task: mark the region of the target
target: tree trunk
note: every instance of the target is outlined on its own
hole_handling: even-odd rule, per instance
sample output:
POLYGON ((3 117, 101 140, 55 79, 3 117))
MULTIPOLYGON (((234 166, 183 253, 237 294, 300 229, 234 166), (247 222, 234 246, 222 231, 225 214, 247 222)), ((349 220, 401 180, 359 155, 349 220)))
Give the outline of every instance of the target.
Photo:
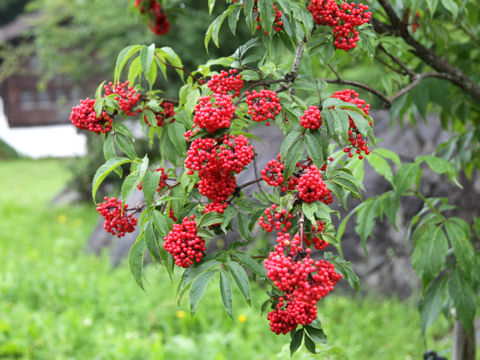
POLYGON ((452 313, 455 319, 454 330, 453 349, 452 360, 475 360, 476 347, 475 338, 475 329, 473 323, 468 334, 462 324, 458 320, 456 315, 456 311, 452 308, 452 313))

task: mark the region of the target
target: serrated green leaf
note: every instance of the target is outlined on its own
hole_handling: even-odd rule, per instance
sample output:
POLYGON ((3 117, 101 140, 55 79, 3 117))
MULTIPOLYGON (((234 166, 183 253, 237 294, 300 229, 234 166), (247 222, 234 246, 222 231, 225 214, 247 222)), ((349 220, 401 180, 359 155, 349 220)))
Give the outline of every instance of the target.
POLYGON ((307 332, 307 336, 304 337, 304 341, 306 349, 311 353, 316 354, 316 346, 314 342, 308 335, 308 333, 307 332))
POLYGON ((306 133, 304 138, 305 140, 305 146, 307 153, 311 158, 316 166, 320 169, 325 163, 325 155, 323 152, 323 146, 314 135, 310 133, 306 133))
POLYGON ((108 133, 106 136, 103 146, 103 151, 105 159, 106 160, 112 159, 116 156, 115 152, 114 143, 114 137, 112 133, 108 133))
POLYGON ((415 244, 415 248, 412 257, 412 266, 422 279, 424 288, 439 274, 445 262, 448 251, 448 242, 441 226, 436 226, 433 231, 426 232, 424 236, 420 237, 415 244))
POLYGON ((185 139, 184 134, 186 131, 185 127, 177 121, 168 125, 168 134, 169 138, 177 151, 180 155, 187 151, 186 150, 186 143, 185 139))
POLYGON ((95 203, 95 198, 96 192, 103 181, 113 170, 122 165, 130 162, 133 160, 123 157, 116 157, 106 161, 104 164, 99 167, 94 176, 92 183, 92 196, 95 203))
POLYGON ((202 298, 207 285, 212 278, 219 270, 213 270, 208 272, 207 272, 200 275, 194 280, 190 289, 189 294, 191 313, 194 314, 197 305, 201 298, 202 298))
POLYGON ((452 0, 441 0, 442 5, 452 14, 453 19, 456 19, 458 15, 459 8, 457 4, 452 0))
POLYGON ((116 133, 115 138, 116 143, 119 147, 130 159, 134 159, 138 158, 133 143, 131 139, 121 134, 117 134, 116 133))
POLYGON ((240 252, 236 252, 238 253, 234 253, 233 257, 248 268, 253 272, 261 279, 266 279, 266 271, 265 267, 261 265, 254 260, 249 256, 240 252))
POLYGON ((232 318, 232 291, 229 277, 228 276, 225 272, 224 270, 220 271, 220 285, 219 283, 221 295, 224 306, 228 315, 232 318))
POLYGON ((146 247, 143 238, 140 238, 131 248, 129 253, 128 260, 130 270, 136 283, 144 290, 143 283, 143 264, 145 251, 146 247))
POLYGON ((328 342, 327 341, 327 337, 323 330, 321 328, 317 328, 310 326, 305 326, 305 330, 310 338, 315 342, 320 344, 328 342))
POLYGON ((365 253, 367 253, 366 244, 367 239, 371 234, 376 222, 376 219, 378 216, 379 203, 378 198, 370 198, 364 202, 358 211, 357 218, 357 225, 354 229, 361 238, 361 243, 365 253))
POLYGON ((410 189, 415 182, 416 178, 421 171, 417 163, 404 163, 400 168, 394 178, 395 191, 398 198, 403 195, 406 191, 410 189))
POLYGON ((435 321, 440 313, 443 304, 446 288, 446 277, 442 277, 435 283, 428 286, 425 293, 422 298, 419 302, 419 306, 421 325, 422 333, 425 334, 428 329, 435 321))
POLYGON ((290 355, 293 356, 293 354, 297 351, 301 344, 303 339, 304 333, 304 332, 303 328, 299 329, 298 329, 293 333, 290 344, 290 355))
POLYGON ((258 0, 258 4, 257 4, 260 15, 260 22, 263 29, 265 31, 271 36, 273 27, 273 23, 275 19, 275 10, 273 9, 273 5, 271 0, 258 0))
POLYGON ((115 67, 114 76, 114 84, 115 82, 116 84, 120 77, 122 71, 127 61, 136 53, 140 50, 142 46, 140 45, 133 45, 125 48, 118 55, 115 67))
POLYGON ((223 215, 217 212, 210 212, 203 214, 200 218, 197 224, 197 227, 207 227, 216 224, 220 223, 221 224, 223 220, 223 215))
POLYGON ((283 172, 283 175, 284 179, 288 179, 292 174, 294 171, 296 167, 296 165, 302 156, 303 154, 303 144, 301 140, 302 139, 298 139, 289 149, 285 158, 285 164, 283 172))
POLYGON ((281 161, 284 162, 289 150, 292 146, 295 140, 301 135, 301 131, 297 130, 293 130, 287 134, 281 146, 281 161))
POLYGON ((457 317, 466 330, 467 334, 470 333, 476 310, 476 296, 475 292, 467 278, 459 268, 458 268, 452 272, 448 281, 448 293, 453 302, 453 304, 456 310, 457 317))
POLYGON ((144 194, 147 205, 153 203, 153 200, 157 191, 159 184, 161 173, 156 171, 146 171, 144 176, 142 180, 142 190, 144 194))
POLYGON ((239 20, 240 13, 242 8, 241 6, 238 6, 229 14, 228 19, 228 23, 231 31, 234 36, 236 32, 236 30, 237 24, 239 20))
POLYGON ((250 284, 246 273, 242 266, 235 262, 231 261, 227 262, 227 264, 236 283, 242 294, 245 298, 248 304, 250 304, 250 284))
POLYGON ((369 156, 366 156, 366 160, 367 159, 369 163, 378 174, 382 175, 385 179, 391 183, 393 182, 393 174, 390 166, 388 162, 383 158, 376 154, 377 153, 372 152, 369 156))
POLYGON ((223 216, 224 216, 221 227, 222 231, 224 231, 225 232, 227 227, 230 223, 237 213, 237 209, 232 206, 227 206, 227 207, 224 212, 223 216))
POLYGON ((144 74, 146 76, 150 71, 154 56, 155 52, 155 44, 151 44, 150 46, 142 46, 140 53, 140 57, 141 67, 144 74))
POLYGON ((248 226, 249 221, 248 216, 243 213, 239 212, 237 218, 237 225, 238 231, 242 239, 249 241, 251 240, 251 236, 249 231, 248 226))
POLYGON ((471 236, 469 224, 464 220, 460 218, 450 218, 445 224, 445 228, 459 266, 468 274, 472 271, 475 265, 474 256, 474 250, 471 242, 470 241, 471 236))
POLYGON ((169 230, 167 222, 164 215, 157 210, 154 210, 152 214, 153 219, 153 223, 155 227, 159 232, 162 236, 166 236, 169 230))
POLYGON ((159 255, 158 248, 158 244, 155 232, 154 233, 153 223, 149 220, 145 225, 143 233, 143 237, 147 248, 152 257, 159 262, 162 263, 162 260, 159 255))

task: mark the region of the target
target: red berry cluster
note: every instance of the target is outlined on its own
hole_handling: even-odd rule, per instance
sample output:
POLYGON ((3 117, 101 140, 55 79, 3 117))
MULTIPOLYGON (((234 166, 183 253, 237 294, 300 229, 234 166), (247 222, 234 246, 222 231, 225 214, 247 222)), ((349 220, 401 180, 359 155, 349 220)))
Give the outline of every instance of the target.
POLYGON ((199 101, 195 107, 194 123, 200 128, 205 129, 212 133, 221 128, 226 128, 230 126, 230 121, 233 120, 235 108, 229 95, 214 94, 212 103, 212 96, 205 96, 200 98, 199 101))
POLYGON ((227 202, 214 202, 210 203, 205 206, 204 213, 212 212, 216 212, 222 214, 223 214, 225 209, 227 208, 228 204, 227 202))
POLYGON ((333 32, 335 39, 334 44, 338 49, 342 49, 346 51, 356 47, 356 44, 359 40, 359 33, 355 28, 370 21, 371 12, 367 12, 368 6, 361 3, 357 6, 355 2, 347 3, 342 3, 339 8, 335 0, 311 0, 308 10, 312 13, 315 22, 320 25, 333 27, 333 32))
POLYGON ((274 310, 269 313, 267 318, 270 322, 270 329, 277 334, 285 334, 293 330, 300 324, 307 325, 313 322, 317 317, 317 310, 316 303, 323 297, 333 290, 335 284, 341 279, 342 275, 335 272, 334 266, 327 261, 321 260, 316 261, 310 257, 311 248, 303 250, 300 243, 300 235, 295 235, 290 241, 290 233, 279 233, 277 237, 277 244, 274 250, 265 261, 265 267, 267 271, 267 276, 284 295, 278 298, 274 310))
MULTIPOLYGON (((161 172, 161 176, 160 176, 158 188, 156 190, 157 192, 161 190, 164 186, 165 187, 168 176, 165 172, 165 169, 161 167, 156 168, 156 172, 161 172)), ((140 190, 142 190, 142 182, 140 182, 140 184, 136 187, 140 190)))
POLYGON ((233 97, 237 97, 240 95, 240 91, 244 85, 241 75, 237 75, 238 71, 237 69, 232 69, 228 71, 223 70, 217 75, 213 75, 211 79, 207 82, 207 86, 211 89, 213 93, 223 95, 231 95, 233 97), (229 94, 229 92, 233 93, 234 94, 229 94))
POLYGON ((198 236, 197 235, 196 221, 194 215, 191 215, 190 218, 186 217, 183 219, 182 224, 174 224, 172 229, 164 239, 163 247, 173 256, 176 265, 185 268, 187 268, 195 262, 200 262, 206 250, 205 244, 205 240, 198 236))
MULTIPOLYGON (((287 191, 294 190, 298 183, 299 178, 295 173, 291 176, 285 181, 283 176, 284 164, 280 162, 281 156, 282 155, 278 154, 276 159, 270 160, 265 168, 261 170, 262 177, 264 181, 268 184, 272 186, 280 187, 281 191, 287 191)), ((307 166, 299 162, 295 165, 300 171, 305 170, 307 166)))
POLYGON ((310 241, 307 236, 304 235, 304 240, 307 246, 310 246, 312 243, 317 250, 322 250, 327 247, 329 243, 318 236, 316 235, 322 233, 324 229, 324 222, 322 221, 317 220, 316 225, 312 224, 311 239, 310 241))
POLYGON ((149 27, 152 32, 156 35, 164 35, 168 33, 170 29, 170 23, 168 20, 164 10, 160 3, 155 0, 150 0, 148 4, 148 9, 143 5, 139 6, 142 2, 145 3, 145 0, 135 0, 135 5, 140 11, 143 14, 147 13, 150 17, 149 22, 149 27))
POLYGON ((307 129, 315 130, 319 128, 322 125, 321 114, 320 110, 315 106, 311 105, 304 113, 300 118, 300 125, 307 129))
POLYGON ((97 118, 97 114, 94 109, 95 104, 95 100, 87 98, 80 101, 80 105, 72 108, 72 111, 70 116, 70 120, 72 124, 79 128, 94 132, 98 134, 103 133, 107 133, 112 129, 112 125, 113 119, 108 115, 106 111, 102 111, 101 115, 97 118))
POLYGON ((286 209, 282 209, 281 211, 277 211, 277 205, 273 204, 270 208, 266 208, 264 216, 260 217, 258 222, 261 227, 269 233, 273 231, 274 229, 279 232, 286 232, 290 229, 292 225, 291 221, 292 217, 292 213, 288 213, 286 209))
POLYGON ((311 203, 315 201, 320 201, 328 204, 333 202, 333 198, 330 191, 323 180, 321 174, 319 170, 316 166, 312 164, 305 171, 301 176, 299 180, 298 184, 296 188, 299 194, 298 195, 300 199, 307 203, 311 203))
POLYGON ((247 97, 246 102, 248 106, 248 114, 252 116, 252 120, 257 122, 266 121, 266 126, 269 126, 271 120, 274 120, 275 116, 279 114, 281 110, 280 100, 277 96, 275 91, 263 89, 259 92, 256 92, 254 89, 251 93, 246 91, 247 97))
POLYGON ((118 201, 116 197, 111 198, 105 197, 104 202, 98 205, 96 209, 105 219, 104 228, 106 231, 120 238, 126 234, 134 231, 137 224, 137 219, 134 218, 132 214, 128 215, 127 216, 126 211, 129 205, 125 204, 123 206, 123 216, 122 213, 122 202, 118 201))
POLYGON ((132 110, 137 104, 140 98, 141 94, 136 92, 133 86, 129 86, 129 82, 127 81, 123 83, 119 82, 114 86, 113 82, 109 82, 108 86, 104 84, 105 96, 113 94, 117 95, 114 98, 118 103, 121 110, 126 114, 130 116, 134 116, 137 114, 132 110))
MULTIPOLYGON (((174 107, 172 103, 167 101, 164 101, 160 104, 161 110, 157 113, 155 115, 157 123, 157 126, 161 127, 165 126, 164 125, 165 120, 170 119, 170 123, 172 123, 176 120, 174 119, 175 114, 174 107)), ((150 127, 151 125, 148 120, 146 115, 144 115, 144 120, 146 124, 150 127)))
MULTIPOLYGON (((273 28, 276 32, 280 32, 282 30, 283 26, 283 21, 281 20, 283 13, 279 9, 278 11, 275 3, 273 3, 273 9, 275 12, 275 19, 273 24, 273 28)), ((262 30, 260 14, 258 11, 258 0, 255 0, 254 3, 254 10, 253 8, 254 13, 257 13, 257 19, 256 17, 257 24, 257 28, 258 30, 262 30)), ((264 34, 268 34, 268 31, 264 30, 264 34)))
POLYGON ((248 145, 248 139, 242 135, 237 136, 225 134, 222 138, 213 139, 211 138, 202 138, 194 140, 189 148, 185 162, 185 167, 189 169, 188 174, 193 174, 196 170, 201 180, 199 183, 199 190, 201 194, 216 202, 223 202, 234 192, 236 185, 236 177, 231 173, 240 173, 246 165, 252 161, 254 154, 252 145, 248 145))
MULTIPOLYGON (((350 116, 349 119, 348 142, 350 143, 350 147, 345 147, 344 151, 350 158, 354 156, 352 150, 352 149, 356 149, 355 151, 359 156, 359 160, 363 159, 362 151, 366 156, 370 153, 369 149, 367 145, 367 140, 360 133, 353 119, 350 116)), ((363 100, 358 98, 358 93, 349 89, 344 90, 335 92, 331 97, 340 99, 341 100, 355 105, 363 111, 367 116, 369 113, 370 105, 363 100)))

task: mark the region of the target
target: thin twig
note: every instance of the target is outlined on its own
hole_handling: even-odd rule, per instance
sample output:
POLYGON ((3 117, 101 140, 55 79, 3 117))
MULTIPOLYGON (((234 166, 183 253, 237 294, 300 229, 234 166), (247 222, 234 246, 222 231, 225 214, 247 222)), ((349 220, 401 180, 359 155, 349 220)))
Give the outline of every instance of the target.
POLYGON ((251 185, 259 182, 263 180, 263 178, 258 178, 254 180, 253 180, 239 186, 238 187, 239 191, 240 190, 251 185))
POLYGON ((170 64, 162 60, 158 55, 159 54, 155 54, 157 60, 166 66, 182 71, 192 78, 194 81, 198 83, 199 81, 192 73, 187 70, 187 69, 170 64))
MULTIPOLYGON (((298 43, 296 53, 292 67, 291 71, 288 75, 289 83, 290 85, 294 83, 298 75, 299 67, 300 67, 301 57, 302 57, 304 48, 303 41, 300 40, 298 43)), ((294 96, 295 90, 292 86, 289 91, 290 96, 294 96)))
POLYGON ((304 246, 303 242, 304 232, 304 225, 305 221, 304 214, 303 210, 301 210, 301 215, 299 221, 299 235, 301 240, 302 250, 304 246))
MULTIPOLYGON (((257 165, 256 156, 259 154, 255 153, 254 154, 253 160, 254 168, 255 177, 258 178, 258 169, 257 165)), ((262 190, 261 182, 257 182, 257 186, 260 191, 262 190)))
POLYGON ((391 102, 389 98, 384 94, 377 90, 365 84, 359 82, 347 80, 337 79, 317 79, 320 81, 324 81, 328 83, 344 84, 349 85, 355 86, 363 89, 375 95, 385 102, 389 107, 391 103, 391 102))
POLYGON ((391 59, 404 70, 405 73, 403 74, 407 75, 407 74, 411 77, 413 77, 417 75, 417 73, 416 72, 412 70, 398 58, 391 54, 390 54, 381 44, 377 47, 381 50, 391 59))

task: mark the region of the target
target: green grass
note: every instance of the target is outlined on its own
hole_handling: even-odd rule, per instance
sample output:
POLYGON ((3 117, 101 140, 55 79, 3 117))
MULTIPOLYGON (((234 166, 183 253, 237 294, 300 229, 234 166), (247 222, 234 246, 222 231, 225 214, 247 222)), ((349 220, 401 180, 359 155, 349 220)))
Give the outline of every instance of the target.
MULTIPOLYGON (((211 284, 194 317, 189 314, 186 304, 176 305, 175 288, 161 268, 149 266, 146 272, 147 285, 145 294, 136 286, 125 263, 117 269, 112 269, 106 256, 100 258, 85 253, 85 243, 97 220, 93 204, 56 207, 47 202, 70 180, 64 162, 56 160, 16 160, 0 162, 0 226, 1 230, 0 245, 0 358, 43 359, 213 359, 289 359, 288 336, 277 336, 269 331, 265 316, 261 316, 258 309, 265 296, 259 288, 253 287, 253 306, 248 308, 239 294, 235 292, 233 321, 224 312, 218 290, 218 280, 211 284)), ((319 304, 320 317, 331 343, 322 349, 322 354, 314 357, 300 351, 293 359, 420 359, 424 349, 417 312, 413 305, 393 299, 351 297, 337 294, 329 296, 319 304)), ((449 347, 447 321, 439 321, 428 337, 428 346, 438 351, 449 347)))

